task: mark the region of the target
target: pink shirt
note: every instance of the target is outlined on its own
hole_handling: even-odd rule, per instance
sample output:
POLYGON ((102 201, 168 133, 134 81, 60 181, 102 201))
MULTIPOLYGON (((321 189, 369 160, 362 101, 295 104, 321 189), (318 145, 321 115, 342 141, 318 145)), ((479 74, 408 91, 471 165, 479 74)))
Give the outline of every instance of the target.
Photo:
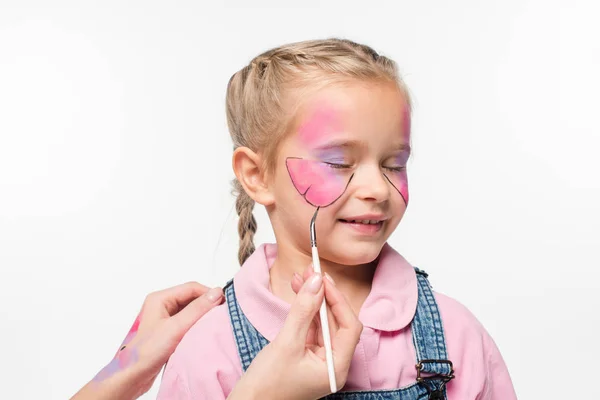
MULTIPOLYGON (((372 289, 358 316, 364 327, 351 364, 345 390, 373 390, 401 388, 416 382, 415 354, 410 327, 417 306, 417 284, 414 269, 402 256, 386 244, 382 250, 372 284, 372 289)), ((157 399, 225 399, 243 374, 226 305, 221 305, 208 313, 189 330, 170 359, 165 369, 157 399)), ((448 400, 512 400, 516 397, 507 368, 493 340, 476 318, 460 303, 439 293, 434 293, 443 322, 449 359, 453 362, 456 376, 447 386, 448 400)), ((246 317, 263 336, 270 341, 274 339, 285 321, 290 305, 269 291, 269 269, 276 256, 277 248, 275 244, 266 244, 259 247, 235 276, 234 283, 238 302, 246 317)))

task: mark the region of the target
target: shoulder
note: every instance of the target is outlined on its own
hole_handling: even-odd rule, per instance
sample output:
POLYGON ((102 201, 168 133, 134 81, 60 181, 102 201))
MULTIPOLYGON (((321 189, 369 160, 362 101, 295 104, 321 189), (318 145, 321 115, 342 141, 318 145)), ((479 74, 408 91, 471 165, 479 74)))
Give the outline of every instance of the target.
POLYGON ((478 336, 482 339, 487 333, 487 332, 481 323, 471 311, 464 305, 455 299, 446 295, 434 291, 434 295, 438 306, 445 330, 448 331, 455 331, 463 335, 469 335, 471 340, 478 336))
POLYGON ((477 356, 483 360, 487 355, 492 339, 486 329, 473 313, 464 305, 455 299, 435 291, 434 294, 440 313, 447 343, 448 351, 458 356, 462 354, 472 356, 477 356))
POLYGON ((440 293, 434 292, 443 325, 449 359, 453 362, 456 378, 448 388, 455 393, 461 392, 459 398, 472 398, 468 396, 475 393, 483 399, 516 399, 509 374, 507 368, 495 342, 483 325, 468 308, 455 299, 440 293), (468 382, 468 386, 464 383, 468 382))
POLYGON ((168 386, 170 381, 177 381, 179 386, 185 388, 193 398, 216 398, 226 397, 242 374, 241 366, 229 318, 227 304, 225 303, 211 310, 193 325, 183 338, 170 358, 165 369, 161 386, 168 386))

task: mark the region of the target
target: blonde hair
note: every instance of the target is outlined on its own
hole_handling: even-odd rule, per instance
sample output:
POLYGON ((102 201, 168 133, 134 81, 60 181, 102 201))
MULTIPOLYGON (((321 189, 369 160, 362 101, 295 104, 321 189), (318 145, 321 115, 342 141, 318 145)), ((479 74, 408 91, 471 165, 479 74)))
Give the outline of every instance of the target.
MULTIPOLYGON (((289 129, 293 115, 290 111, 290 95, 293 89, 319 88, 335 82, 354 80, 379 80, 395 82, 405 94, 406 100, 410 108, 410 100, 406 89, 398 74, 396 63, 392 60, 379 54, 370 47, 344 39, 334 39, 314 40, 292 43, 269 50, 252 59, 250 63, 232 76, 228 84, 226 98, 226 112, 228 126, 234 149, 243 146, 261 154, 267 171, 271 171, 275 168, 276 152, 279 144, 289 129)), ((238 180, 233 179, 233 193, 237 195, 236 210, 239 217, 238 232, 240 238, 238 257, 241 266, 255 250, 253 240, 257 227, 253 212, 254 202, 247 194, 238 180)))

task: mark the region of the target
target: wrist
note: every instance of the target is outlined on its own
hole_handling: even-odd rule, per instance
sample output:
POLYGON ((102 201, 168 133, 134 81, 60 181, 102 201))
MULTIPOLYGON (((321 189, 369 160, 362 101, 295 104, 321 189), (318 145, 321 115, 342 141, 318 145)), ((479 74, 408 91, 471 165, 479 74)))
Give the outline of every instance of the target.
POLYGON ((262 391, 258 384, 251 382, 243 376, 235 386, 231 393, 227 398, 227 400, 257 400, 261 399, 266 400, 271 399, 264 389, 264 387, 262 391))
POLYGON ((131 369, 127 369, 115 373, 111 376, 103 380, 98 380, 96 377, 85 386, 75 395, 70 400, 134 400, 141 396, 148 389, 144 389, 145 386, 150 386, 145 384, 146 380, 141 376, 139 372, 131 369))

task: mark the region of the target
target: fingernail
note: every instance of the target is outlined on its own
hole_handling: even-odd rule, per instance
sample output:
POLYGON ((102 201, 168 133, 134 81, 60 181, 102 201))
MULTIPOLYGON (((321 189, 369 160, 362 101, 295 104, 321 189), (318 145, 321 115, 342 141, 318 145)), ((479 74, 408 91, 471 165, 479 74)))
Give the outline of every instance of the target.
POLYGON ((336 286, 335 282, 331 276, 327 273, 325 273, 325 276, 331 283, 332 284, 335 286, 336 286))
POLYGON ((293 275, 293 279, 300 280, 298 281, 302 282, 302 278, 298 273, 294 273, 293 275))
POLYGON ((220 300, 223 294, 221 289, 219 288, 212 288, 214 289, 210 289, 206 294, 207 299, 212 302, 216 302, 220 300))
POLYGON ((315 294, 318 293, 323 283, 322 278, 320 274, 315 274, 309 279, 307 288, 310 292, 315 294))

